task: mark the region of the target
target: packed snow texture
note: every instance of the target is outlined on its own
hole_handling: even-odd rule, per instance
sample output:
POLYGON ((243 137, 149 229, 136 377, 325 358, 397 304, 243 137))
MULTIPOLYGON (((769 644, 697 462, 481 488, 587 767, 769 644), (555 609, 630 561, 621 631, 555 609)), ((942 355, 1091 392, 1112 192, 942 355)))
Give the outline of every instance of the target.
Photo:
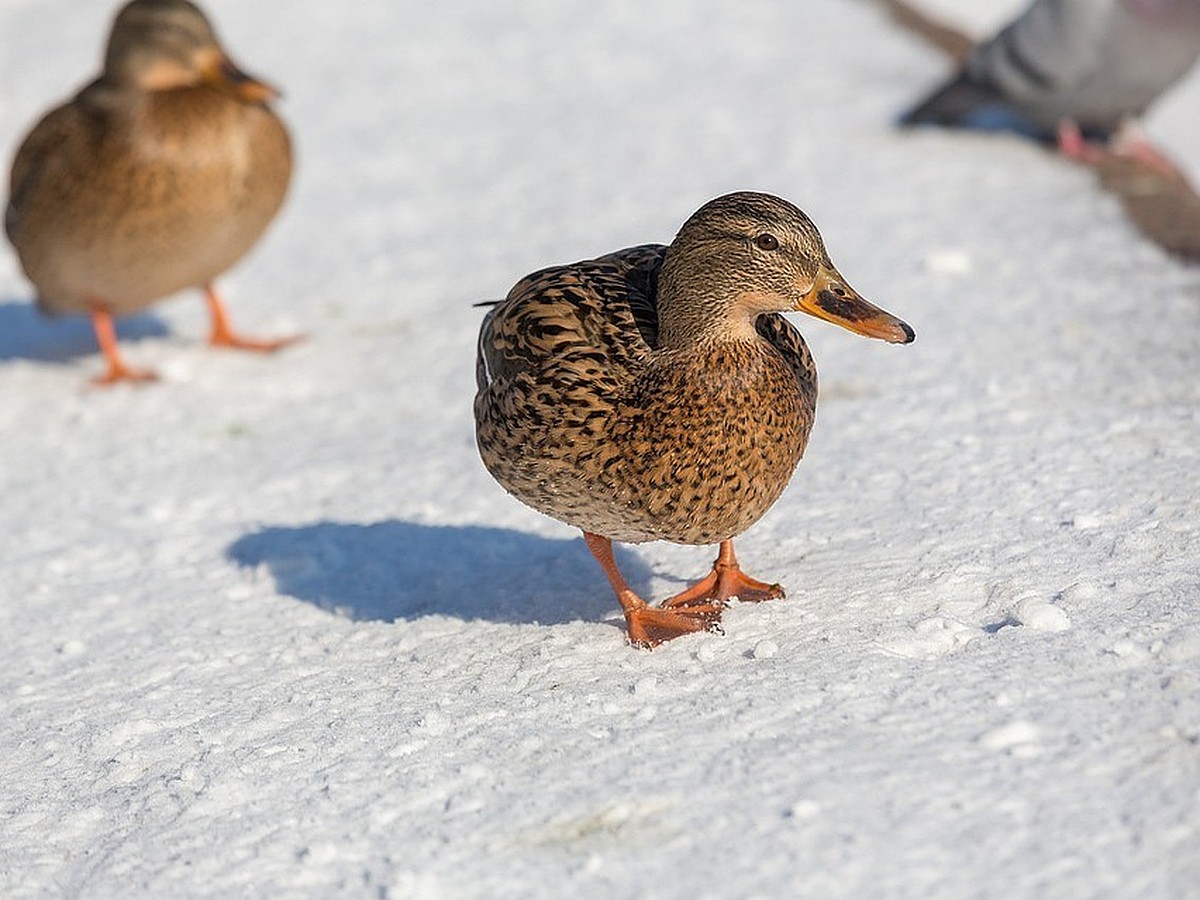
MULTIPOLYGON (((3 896, 693 897, 1200 897, 1200 270, 1180 266, 1136 234, 1090 172, 1012 137, 895 131, 893 117, 942 76, 947 63, 866 2, 521 2, 290 4, 212 0, 205 5, 237 61, 282 86, 300 163, 291 199, 266 240, 224 281, 235 322, 251 333, 310 332, 310 341, 270 358, 208 350, 198 294, 174 299, 119 324, 129 361, 161 369, 158 385, 98 390, 86 381, 102 368, 85 320, 41 321, 11 249, 0 249, 0 631, 0 892, 3 896), (888 346, 803 318, 823 380, 818 425, 786 495, 737 545, 748 573, 786 585, 787 601, 729 609, 722 634, 691 635, 648 653, 628 646, 615 599, 577 534, 508 498, 477 462, 471 413, 477 308, 533 269, 647 241, 665 241, 704 200, 733 189, 771 190, 798 203, 820 226, 836 265, 857 289, 915 326, 913 346, 888 346)), ((94 74, 112 7, 61 0, 0 0, 0 143, 10 155, 35 116, 94 74)), ((617 557, 636 590, 660 598, 707 571, 712 550, 656 544, 621 548, 617 557)), ((1145 125, 1193 176, 1200 176, 1200 74, 1192 73, 1145 125)), ((994 26, 1019 3, 936 3, 974 30, 994 26)))

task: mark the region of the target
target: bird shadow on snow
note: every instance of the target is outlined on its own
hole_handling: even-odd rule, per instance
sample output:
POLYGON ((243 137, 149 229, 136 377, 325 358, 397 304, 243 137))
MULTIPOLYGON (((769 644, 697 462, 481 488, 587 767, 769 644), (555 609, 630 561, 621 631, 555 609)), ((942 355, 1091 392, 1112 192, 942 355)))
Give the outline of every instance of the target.
MULTIPOLYGON (((243 567, 267 566, 281 592, 357 621, 390 621, 435 615, 518 624, 560 624, 572 621, 600 619, 617 605, 606 580, 580 539, 550 539, 509 529, 477 526, 442 526, 391 520, 366 525, 325 521, 297 527, 269 526, 238 539, 227 550, 227 557, 243 567)), ((636 556, 618 547, 616 557, 633 589, 642 592, 650 585, 651 569, 636 556)))
MULTIPOLYGON (((31 300, 5 300, 0 302, 0 361, 20 359, 48 362, 62 362, 82 356, 95 355, 98 351, 95 337, 89 318, 85 316, 46 317, 40 314, 31 300)), ((169 330, 164 322, 152 315, 140 314, 118 318, 116 325, 118 338, 123 342, 168 335, 169 330)))

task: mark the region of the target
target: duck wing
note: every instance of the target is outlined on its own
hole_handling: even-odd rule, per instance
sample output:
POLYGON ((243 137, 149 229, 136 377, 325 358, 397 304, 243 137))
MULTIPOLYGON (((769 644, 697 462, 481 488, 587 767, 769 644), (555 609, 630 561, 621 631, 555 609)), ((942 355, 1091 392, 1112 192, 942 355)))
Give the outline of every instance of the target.
POLYGON ((92 140, 93 121, 74 104, 69 103, 51 110, 31 130, 22 142, 15 156, 9 179, 9 200, 6 210, 6 231, 11 240, 16 241, 20 224, 28 206, 30 193, 47 179, 59 179, 63 177, 63 162, 79 145, 92 140))
POLYGON ((802 336, 796 327, 783 316, 776 313, 769 313, 760 316, 756 322, 756 331, 781 354, 796 376, 802 391, 815 398, 817 390, 817 371, 810 352, 802 336))
POLYGON ((572 388, 609 395, 636 370, 655 344, 657 333, 657 314, 654 302, 658 276, 666 246, 649 244, 614 252, 596 259, 542 269, 522 278, 502 301, 491 310, 481 325, 477 361, 477 382, 480 392, 511 383, 522 375, 543 386, 560 390, 572 388))

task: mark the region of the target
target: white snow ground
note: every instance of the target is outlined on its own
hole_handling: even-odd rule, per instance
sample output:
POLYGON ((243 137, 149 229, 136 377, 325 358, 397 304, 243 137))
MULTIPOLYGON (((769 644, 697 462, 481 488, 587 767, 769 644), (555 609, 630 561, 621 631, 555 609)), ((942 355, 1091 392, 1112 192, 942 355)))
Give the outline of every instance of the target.
MULTIPOLYGON (((12 251, 0 249, 0 720, 0 895, 26 896, 673 897, 1200 897, 1200 380, 1200 269, 1179 266, 1136 235, 1090 174, 1014 139, 893 131, 889 119, 939 77, 944 63, 865 3, 659 2, 291 3, 207 3, 236 58, 282 85, 302 164, 289 205, 267 240, 225 281, 236 322, 254 332, 310 331, 311 342, 270 359, 208 351, 198 298, 176 299, 121 325, 130 359, 162 370, 160 385, 100 391, 85 383, 100 367, 86 323, 38 321, 12 251), (750 573, 787 584, 787 602, 730 609, 723 635, 695 635, 647 653, 626 645, 615 601, 576 533, 510 500, 477 463, 470 415, 477 308, 533 268, 671 235, 704 199, 740 187, 777 191, 811 213, 850 282, 916 327, 916 344, 893 348, 805 319, 824 385, 816 433, 789 492, 738 544, 750 573)), ((94 72, 111 7, 68 0, 0 0, 0 144, 9 155, 35 115, 94 72)), ((646 544, 619 556, 636 587, 660 597, 707 569, 710 550, 646 544)), ((1200 177, 1200 73, 1157 110, 1148 128, 1200 177)), ((977 24, 1000 19, 1014 2, 940 3, 977 24)))

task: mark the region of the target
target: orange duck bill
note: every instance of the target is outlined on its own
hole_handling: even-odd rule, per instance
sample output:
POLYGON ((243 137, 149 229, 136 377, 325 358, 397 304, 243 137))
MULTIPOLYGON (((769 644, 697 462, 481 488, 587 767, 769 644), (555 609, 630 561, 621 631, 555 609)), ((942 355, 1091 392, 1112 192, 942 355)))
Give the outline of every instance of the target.
POLYGON ((822 265, 811 287, 799 297, 797 309, 861 335, 894 343, 910 344, 916 338, 913 329, 905 322, 867 301, 852 288, 831 265, 822 265))
POLYGON ((247 74, 223 53, 218 50, 208 55, 203 61, 202 68, 204 82, 211 87, 246 103, 265 103, 278 99, 281 93, 269 84, 247 74))

